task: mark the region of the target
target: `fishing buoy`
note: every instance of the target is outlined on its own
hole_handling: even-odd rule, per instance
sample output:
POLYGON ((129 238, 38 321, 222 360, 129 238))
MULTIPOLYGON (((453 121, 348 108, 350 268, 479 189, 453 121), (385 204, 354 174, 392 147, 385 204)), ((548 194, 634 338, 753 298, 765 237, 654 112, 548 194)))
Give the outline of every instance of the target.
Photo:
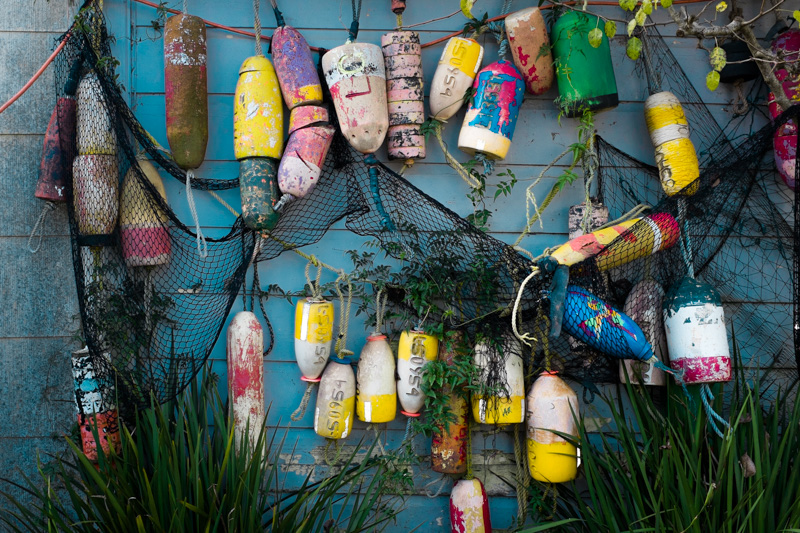
MULTIPOLYGON (((668 354, 664 330, 662 306, 664 295, 664 291, 659 283, 651 279, 645 279, 636 284, 629 293, 622 311, 639 325, 658 360, 666 364, 668 360, 668 354)), ((666 374, 653 363, 626 359, 619 362, 619 376, 622 383, 630 382, 635 385, 643 385, 662 386, 666 385, 666 374)))
POLYGON ((442 53, 431 83, 429 101, 431 116, 436 120, 445 121, 454 116, 463 105, 466 92, 473 84, 475 78, 481 66, 484 50, 480 44, 473 39, 454 37, 449 39, 442 53))
POLYGON ((384 34, 381 38, 382 51, 384 58, 387 83, 387 96, 389 120, 388 137, 388 159, 424 159, 426 155, 425 137, 420 128, 425 119, 420 37, 418 32, 411 31, 397 31, 384 34))
POLYGON ((332 342, 332 333, 334 322, 334 304, 323 299, 309 298, 298 301, 295 314, 295 355, 304 381, 317 381, 325 368, 330 355, 332 342))
POLYGON ((364 154, 371 154, 381 146, 388 130, 388 118, 386 88, 386 77, 383 56, 379 46, 363 43, 348 43, 328 51, 322 58, 322 66, 335 108, 342 134, 355 149, 364 154))
POLYGON ((119 208, 118 194, 119 182, 117 159, 116 155, 78 155, 73 162, 73 181, 74 207, 79 233, 84 236, 107 236, 113 233, 117 223, 119 208))
POLYGON ((538 7, 530 7, 509 15, 505 19, 505 28, 514 63, 524 78, 527 91, 531 94, 538 95, 547 92, 551 87, 554 77, 552 56, 550 51, 551 47, 546 25, 541 12, 538 7))
POLYGON ((78 155, 115 155, 117 151, 117 139, 111 116, 106 106, 106 100, 99 80, 96 73, 90 72, 81 78, 76 91, 76 111, 77 119, 76 144, 78 155))
POLYGON ((527 449, 530 473, 534 480, 550 483, 563 483, 575 479, 577 475, 578 457, 576 446, 555 432, 578 437, 578 429, 574 419, 580 415, 577 396, 570 386, 553 372, 544 372, 533 382, 527 397, 527 449))
POLYGON ((500 60, 482 69, 478 74, 473 84, 475 94, 469 104, 458 139, 458 148, 471 155, 481 153, 494 160, 501 160, 505 158, 510 147, 525 89, 525 84, 521 75, 511 62, 500 60))
POLYGON ((367 337, 367 342, 361 352, 357 370, 357 399, 356 412, 359 420, 371 423, 379 423, 391 421, 395 418, 397 401, 396 394, 395 369, 395 361, 385 335, 375 334, 367 337))
POLYGON ((346 438, 352 429, 356 390, 356 380, 353 370, 349 363, 340 362, 338 358, 333 358, 323 371, 318 393, 314 421, 314 429, 317 434, 328 439, 339 439, 346 438))
MULTIPOLYGON (((794 190, 795 186, 795 174, 797 147, 797 124, 793 121, 788 121, 776 130, 773 138, 774 156, 777 169, 787 186, 794 190)), ((781 52, 785 55, 785 62, 790 63, 800 61, 800 29, 789 29, 779 35, 772 43, 772 51, 781 52)), ((786 96, 794 103, 800 97, 800 83, 791 77, 786 69, 780 68, 775 70, 775 76, 781 83, 786 96)), ((769 96, 769 111, 774 121, 783 111, 775 100, 774 96, 770 91, 769 96)))
POLYGON ((104 455, 108 455, 112 449, 118 454, 121 448, 121 440, 119 430, 118 414, 117 410, 113 410, 101 413, 85 414, 78 414, 78 422, 83 452, 89 461, 98 462, 99 458, 98 445, 98 441, 94 436, 95 431, 98 436, 100 448, 104 455))
POLYGON ((486 340, 479 342, 474 348, 474 361, 479 373, 480 384, 484 386, 496 385, 500 392, 488 396, 480 391, 472 392, 472 408, 474 421, 484 424, 504 425, 523 422, 525 414, 525 398, 523 364, 521 356, 522 351, 519 342, 513 336, 506 334, 503 338, 502 352, 486 340), (489 384, 489 380, 498 382, 489 384))
POLYGON ((398 348, 397 373, 399 377, 397 384, 397 394, 402 409, 401 413, 407 416, 416 417, 424 405, 426 397, 421 388, 422 375, 427 364, 437 358, 439 341, 435 336, 425 334, 422 330, 402 331, 398 348))
POLYGON ((176 164, 183 169, 194 169, 200 166, 204 160, 208 139, 207 57, 205 23, 201 18, 186 14, 179 14, 167 18, 164 29, 164 47, 166 127, 167 138, 176 164))
POLYGON ((242 440, 247 433, 250 447, 254 445, 265 422, 263 371, 263 330, 255 315, 248 311, 241 311, 234 316, 227 330, 228 389, 235 436, 237 446, 242 446, 242 440))
POLYGON ((78 411, 78 421, 82 447, 84 453, 90 461, 97 462, 100 449, 106 455, 110 453, 111 449, 118 453, 121 445, 118 422, 118 414, 115 402, 115 392, 112 381, 101 378, 87 347, 73 353, 71 362, 75 392, 75 398, 78 411), (98 438, 93 435, 96 431, 98 438))
POLYGON ((310 47, 304 37, 295 28, 285 25, 279 25, 274 31, 271 43, 272 56, 283 99, 289 110, 293 110, 296 106, 321 104, 323 99, 322 88, 317 70, 314 63, 310 47))
MULTIPOLYGON (((453 390, 446 382, 438 393, 447 398, 447 404, 453 420, 446 423, 438 424, 432 433, 431 448, 431 462, 432 468, 435 472, 451 474, 463 474, 467 471, 468 413, 467 400, 462 395, 462 391, 453 390)), ((448 342, 440 343, 438 358, 446 362, 451 367, 456 356, 465 356, 456 352, 457 346, 463 340, 463 335, 458 333, 450 338, 452 348, 448 349, 448 342)))
POLYGON ((283 151, 283 108, 279 83, 275 70, 269 60, 263 56, 253 56, 246 59, 240 67, 234 102, 234 152, 236 159, 241 160, 253 157, 259 157, 279 159, 283 151))
MULTIPOLYGON (((120 198, 120 219, 121 241, 123 257, 128 267, 154 266, 168 263, 170 258, 171 242, 167 226, 168 218, 155 199, 150 197, 150 193, 140 181, 135 169, 131 166, 123 180, 120 198)), ((144 177, 160 196, 165 205, 167 201, 166 192, 162 180, 155 167, 146 159, 137 159, 137 163, 144 177)))
POLYGON ((655 159, 658 167, 662 187, 667 195, 672 196, 676 194, 693 195, 699 187, 696 181, 699 176, 699 164, 694 146, 689 136, 689 128, 687 120, 679 101, 673 94, 665 91, 650 95, 645 102, 645 119, 655 150, 655 159))
POLYGON ((597 111, 616 107, 619 101, 608 39, 603 31, 600 45, 596 48, 592 47, 588 41, 587 36, 591 30, 600 26, 600 22, 597 17, 581 11, 568 10, 554 23, 551 34, 552 49, 559 94, 559 106, 567 117, 580 116, 584 110, 597 111))
POLYGON ((279 219, 279 213, 274 209, 280 196, 276 177, 277 173, 275 160, 265 157, 252 157, 239 161, 239 178, 243 220, 248 227, 257 231, 266 231, 274 228, 279 219))
POLYGON ((290 114, 289 139, 278 169, 278 182, 281 192, 291 195, 296 198, 302 198, 309 194, 317 184, 336 129, 328 123, 329 119, 327 109, 321 106, 309 105, 294 107, 290 114))
POLYGON ((687 384, 722 382, 730 381, 732 376, 731 360, 725 323, 724 311, 719 293, 709 285, 689 277, 684 277, 682 281, 671 289, 664 300, 663 307, 664 325, 671 366, 675 370, 683 373, 683 382, 687 384))
POLYGON ((477 478, 463 479, 457 481, 452 490, 450 498, 450 513, 451 533, 491 533, 492 529, 487 495, 483 485, 477 478))

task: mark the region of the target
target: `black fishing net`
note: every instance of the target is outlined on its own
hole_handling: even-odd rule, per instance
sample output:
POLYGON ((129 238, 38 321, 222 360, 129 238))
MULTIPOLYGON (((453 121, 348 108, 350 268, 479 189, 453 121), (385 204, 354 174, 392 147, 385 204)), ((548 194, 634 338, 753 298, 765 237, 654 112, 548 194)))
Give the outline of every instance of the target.
MULTIPOLYGON (((99 133, 109 123, 115 137, 113 153, 106 155, 119 170, 116 185, 123 176, 138 185, 126 219, 147 228, 123 248, 126 225, 115 224, 108 235, 89 235, 82 221, 87 208, 108 208, 108 193, 76 185, 67 192, 78 291, 86 341, 102 373, 115 376, 122 408, 173 398, 190 380, 209 355, 251 264, 273 259, 285 251, 317 242, 333 223, 345 217, 348 230, 378 240, 384 253, 412 267, 407 273, 435 280, 434 306, 424 311, 428 319, 468 332, 472 343, 478 334, 498 340, 509 332, 515 301, 520 331, 537 339, 523 351, 529 381, 537 369, 550 365, 592 390, 593 383, 618 381, 617 362, 562 334, 549 340, 552 274, 542 271, 531 277, 533 262, 510 246, 485 233, 378 162, 354 152, 337 132, 318 186, 308 195, 284 206, 277 226, 268 234, 257 236, 238 220, 226 237, 207 240, 208 257, 199 254, 197 233, 176 217, 143 170, 145 156, 167 175, 185 183, 186 175, 139 125, 116 83, 103 18, 90 9, 82 10, 67 45, 55 64, 59 98, 77 61, 83 76, 94 72, 103 113, 93 120, 83 120, 84 133, 99 133), (136 245, 141 255, 168 248, 168 262, 142 261, 135 267, 125 257, 136 256, 136 245)), ((628 156, 598 137, 595 144, 598 165, 592 193, 608 207, 612 221, 645 203, 645 214, 667 213, 679 221, 688 236, 684 243, 645 257, 625 257, 632 242, 646 238, 647 223, 636 224, 596 257, 570 267, 570 282, 622 309, 630 288, 647 276, 667 290, 693 266, 695 274, 721 291, 729 324, 734 328, 745 366, 764 369, 780 380, 797 379, 794 340, 796 319, 793 193, 777 205, 771 185, 776 175, 769 158, 775 126, 768 125, 735 145, 728 141, 658 35, 646 37, 645 64, 651 88, 673 91, 683 103, 703 170, 694 195, 665 197, 655 167, 628 156), (602 272, 598 262, 613 254, 624 265, 602 272)), ((238 180, 192 179, 191 188, 210 190, 238 187, 238 180)), ((419 311, 399 284, 387 291, 394 304, 419 311)), ((489 382, 503 383, 503 364, 490 364, 489 382)), ((80 155, 73 144, 63 154, 66 168, 80 155)), ((781 118, 797 117, 797 106, 781 118)), ((254 294, 265 296, 255 279, 254 294)))

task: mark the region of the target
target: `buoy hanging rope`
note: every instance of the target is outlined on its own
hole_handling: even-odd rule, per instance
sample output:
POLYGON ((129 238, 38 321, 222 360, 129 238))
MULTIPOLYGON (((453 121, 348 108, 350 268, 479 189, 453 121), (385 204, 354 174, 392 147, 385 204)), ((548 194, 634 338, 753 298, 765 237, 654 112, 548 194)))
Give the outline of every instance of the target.
POLYGON ((261 39, 261 23, 259 9, 260 11, 260 0, 253 0, 254 22, 255 46, 255 55, 260 56, 264 55, 262 50, 261 39))
POLYGON ((358 35, 359 27, 359 22, 362 5, 362 0, 351 0, 352 8, 353 18, 352 22, 348 31, 348 38, 346 43, 350 43, 356 40, 358 35))
POLYGON ((686 200, 684 196, 678 198, 678 219, 681 229, 680 247, 685 265, 687 269, 687 275, 692 278, 695 278, 695 275, 693 265, 693 254, 691 246, 691 242, 688 230, 688 223, 686 215, 686 200))
POLYGON ((313 261, 308 261, 305 268, 305 275, 307 283, 312 293, 312 298, 315 300, 321 300, 323 297, 320 285, 322 270, 322 266, 319 262, 313 261), (314 281, 311 280, 310 275, 310 267, 314 264, 317 268, 317 274, 314 281))
POLYGON ((375 208, 380 216, 385 230, 395 231, 394 223, 385 210, 380 193, 379 180, 378 182, 379 175, 377 167, 379 163, 373 154, 369 154, 364 157, 364 162, 368 167, 368 171, 370 178, 370 187, 375 204, 375 208))
POLYGON ((37 253, 41 246, 43 238, 45 222, 49 214, 56 208, 56 204, 51 201, 47 201, 44 206, 33 228, 28 240, 27 248, 30 253, 37 253), (37 233, 38 231, 38 241, 35 247, 32 247, 32 243, 37 233))
MULTIPOLYGON (((276 0, 270 0, 272 5, 276 20, 276 24, 279 28, 285 26, 285 21, 281 12, 278 7, 276 0)), ((255 0, 253 1, 259 1, 255 0)))
POLYGON ((342 269, 339 276, 336 281, 335 286, 340 305, 340 325, 338 338, 334 348, 335 356, 341 364, 350 364, 350 357, 354 353, 346 348, 347 344, 347 336, 353 293, 351 279, 342 269), (340 282, 347 281, 347 294, 346 299, 341 290, 340 282))
POLYGON ((388 294, 385 293, 383 288, 378 290, 376 297, 376 326, 374 331, 374 335, 378 335, 382 334, 382 328, 386 305, 388 298, 388 294))
POLYGON ((204 235, 202 232, 192 191, 191 181, 194 176, 193 170, 189 169, 186 173, 186 192, 187 200, 192 218, 195 225, 196 241, 199 256, 204 259, 208 257, 208 252, 207 243, 204 235))

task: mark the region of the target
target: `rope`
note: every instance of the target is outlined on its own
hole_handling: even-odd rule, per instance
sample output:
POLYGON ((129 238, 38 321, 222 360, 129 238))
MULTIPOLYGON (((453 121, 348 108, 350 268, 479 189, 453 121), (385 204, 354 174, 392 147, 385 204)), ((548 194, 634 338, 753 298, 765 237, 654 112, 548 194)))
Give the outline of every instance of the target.
POLYGON ((263 56, 261 41, 261 23, 259 11, 260 7, 260 0, 253 0, 254 20, 255 48, 255 54, 258 56, 263 56))
POLYGON ((721 438, 724 438, 723 434, 717 426, 717 422, 721 423, 726 429, 730 428, 730 424, 718 414, 714 410, 710 403, 714 401, 714 396, 708 384, 703 384, 700 389, 700 398, 708 418, 708 423, 716 434, 721 438))
POLYGON ((22 88, 0 107, 0 113, 4 112, 9 107, 25 93, 39 78, 64 48, 68 42, 72 35, 69 31, 61 42, 30 79, 22 88))
MULTIPOLYGON (((260 309, 268 329, 269 341, 269 348, 264 351, 263 356, 268 356, 274 348, 274 331, 265 309, 264 302, 263 293, 260 288, 260 284, 258 270, 257 266, 255 266, 253 274, 253 283, 252 294, 254 295, 257 289, 259 295, 258 300, 260 309)), ((254 250, 254 260, 260 250, 260 237, 257 237, 257 245, 254 250)), ((251 307, 252 305, 252 299, 251 301, 251 307)))
POLYGON ((182 10, 183 14, 187 14, 188 12, 188 2, 187 0, 183 0, 183 5, 182 10))
POLYGON ((529 482, 529 477, 525 469, 525 461, 520 442, 521 436, 521 424, 515 424, 514 429, 514 449, 516 468, 517 466, 516 492, 518 511, 517 523, 520 527, 524 522, 527 515, 528 506, 527 495, 527 489, 529 482))
POLYGON ((326 446, 324 450, 324 459, 327 465, 331 466, 335 465, 338 460, 340 456, 341 450, 340 442, 338 440, 328 439, 326 446), (330 454, 330 450, 332 446, 335 452, 333 459, 331 459, 330 454))
POLYGON ((308 382, 305 392, 303 396, 300 404, 296 410, 290 416, 291 420, 295 422, 301 420, 305 415, 314 387, 316 383, 314 382, 308 382))
POLYGON ((647 211, 653 208, 647 204, 639 204, 620 217, 601 226, 595 229, 595 231, 599 231, 607 228, 612 227, 620 223, 637 217, 647 211))
POLYGON ((594 206, 591 200, 591 188, 596 178, 599 162, 595 145, 595 135, 594 131, 587 141, 585 150, 582 159, 582 164, 584 172, 585 203, 586 207, 583 218, 581 222, 581 228, 584 234, 591 232, 590 224, 590 220, 594 206))
POLYGON ((488 176, 494 173, 495 162, 482 152, 475 153, 475 160, 483 165, 484 170, 484 174, 488 176))
POLYGON ((396 15, 396 27, 398 30, 402 30, 403 26, 403 19, 402 12, 396 15))
POLYGON ((352 301, 352 284, 350 279, 342 269, 335 283, 335 287, 340 303, 340 311, 339 334, 334 347, 335 357, 342 363, 349 363, 349 357, 354 353, 346 348, 347 335, 350 315, 350 309, 352 301), (347 280, 347 298, 342 294, 340 284, 342 280, 347 280))
POLYGON ((362 0, 351 0, 352 6, 353 19, 350 27, 348 31, 348 38, 346 42, 350 43, 356 40, 358 34, 359 28, 359 21, 361 10, 362 4, 362 0))
POLYGON ((413 418, 408 417, 404 435, 401 447, 408 442, 409 447, 413 448, 412 443, 413 445, 413 440, 414 436, 412 433, 412 424, 413 418))
POLYGON ((447 162, 465 182, 471 189, 479 189, 481 186, 480 182, 463 167, 447 149, 442 136, 443 124, 442 122, 434 119, 432 122, 434 135, 438 142, 447 162))
POLYGON ((56 207, 55 203, 47 200, 33 228, 28 240, 27 247, 30 253, 37 253, 40 249, 44 233, 44 224, 47 217, 56 207), (34 249, 31 244, 38 230, 38 234, 39 232, 37 245, 34 249))
POLYGON ((750 105, 745 94, 743 90, 743 82, 741 79, 737 79, 734 85, 736 92, 736 97, 733 103, 733 112, 736 116, 745 114, 750 110, 750 105))
POLYGON ((380 193, 379 178, 378 167, 379 163, 374 154, 369 154, 364 157, 364 162, 368 167, 368 171, 370 178, 370 189, 372 194, 372 198, 375 204, 375 208, 381 218, 384 229, 388 231, 395 231, 396 227, 386 211, 380 193))
POLYGON ((428 498, 434 499, 438 497, 443 489, 447 481, 451 479, 450 477, 445 474, 441 474, 439 479, 435 479, 425 485, 424 488, 425 493, 428 498), (436 483, 440 483, 435 493, 431 493, 426 489, 436 483))
POLYGON ((208 257, 207 243, 201 229, 192 191, 191 180, 194 176, 194 172, 191 169, 186 172, 186 194, 192 218, 195 225, 196 239, 199 256, 204 259, 208 257))
POLYGON ((376 326, 374 334, 378 335, 381 334, 382 330, 383 323, 386 304, 388 299, 388 295, 384 295, 384 288, 379 288, 376 298, 376 326))
POLYGON ((307 283, 312 292, 312 298, 315 300, 322 300, 322 292, 320 287, 320 283, 322 271, 322 265, 317 262, 313 261, 309 261, 306 265, 305 270, 305 275, 307 283), (317 274, 315 282, 312 282, 310 275, 310 268, 312 264, 316 264, 317 268, 317 274))
POLYGON ((693 265, 693 261, 691 243, 688 233, 688 223, 686 219, 686 200, 684 196, 680 196, 678 199, 678 216, 681 227, 681 231, 680 246, 684 263, 686 267, 688 276, 694 279, 695 275, 693 265))
POLYGON ((231 206, 220 196, 216 192, 212 190, 208 190, 207 192, 218 201, 221 205, 227 209, 237 218, 240 216, 240 213, 231 206))
POLYGON ((282 14, 277 5, 276 0, 270 0, 276 19, 276 23, 279 28, 285 26, 285 21, 282 14))
POLYGON ((518 315, 519 306, 525 286, 529 281, 540 273, 540 269, 534 265, 531 272, 524 280, 520 286, 516 296, 512 312, 512 329, 516 338, 528 346, 532 346, 531 342, 535 342, 538 340, 534 337, 531 337, 527 332, 521 335, 518 330, 517 322, 519 314, 518 315))

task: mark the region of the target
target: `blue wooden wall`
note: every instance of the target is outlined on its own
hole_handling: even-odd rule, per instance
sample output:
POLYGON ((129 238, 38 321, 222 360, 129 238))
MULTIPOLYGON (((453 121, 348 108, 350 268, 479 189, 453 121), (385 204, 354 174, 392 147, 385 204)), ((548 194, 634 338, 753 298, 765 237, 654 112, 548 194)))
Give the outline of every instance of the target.
MULTIPOLYGON (((539 98, 526 95, 510 153, 497 172, 509 167, 520 180, 512 194, 488 205, 494 214, 489 227, 492 235, 506 242, 513 242, 525 224, 525 189, 549 161, 576 140, 576 120, 557 118, 555 88, 539 98)), ((127 0, 106 0, 105 7, 111 31, 116 37, 115 53, 120 61, 120 80, 129 92, 129 100, 143 126, 166 147, 162 38, 150 22, 157 18, 155 9, 127 0)), ((305 388, 293 356, 293 308, 284 300, 271 297, 266 308, 276 334, 275 350, 264 362, 266 401, 271 402, 270 425, 288 429, 284 458, 292 475, 325 476, 326 469, 323 458, 326 442, 312 431, 312 408, 300 421, 288 424, 289 416, 299 404, 305 388)), ((233 153, 232 128, 232 104, 239 66, 244 59, 253 54, 253 39, 212 28, 208 29, 208 81, 210 112, 210 138, 205 162, 196 172, 203 178, 234 178, 239 171, 233 153)), ((644 161, 653 163, 653 149, 646 131, 642 108, 647 88, 634 72, 635 64, 625 57, 624 40, 618 36, 611 44, 621 103, 618 108, 598 114, 596 124, 600 134, 620 149, 644 161)), ((503 479, 511 479, 514 467, 510 433, 489 434, 481 431, 473 435, 475 471, 489 489, 493 524, 500 528, 510 527, 518 509, 512 488, 503 479)), ((304 0, 280 3, 287 23, 300 29, 311 45, 330 48, 345 42, 351 14, 349 1, 304 0)), ((437 144, 430 142, 427 159, 417 162, 405 175, 409 181, 463 217, 472 212, 465 185, 447 165, 437 144)), ((426 468, 414 468, 416 494, 405 501, 408 508, 392 531, 409 531, 422 522, 421 531, 436 531, 448 528, 447 499, 449 484, 437 499, 424 496, 424 485, 439 478, 426 468)), ((712 94, 703 86, 708 67, 707 54, 691 39, 669 38, 673 51, 720 124, 730 121, 732 92, 724 86, 712 94)), ((559 195, 544 215, 543 226, 521 244, 534 255, 567 239, 567 207, 583 201, 582 183, 576 183, 559 195)), ((236 28, 252 29, 253 17, 251 1, 188 0, 190 13, 236 28)), ((346 230, 340 222, 317 244, 304 249, 327 263, 348 270, 352 267, 345 253, 349 249, 363 249, 364 240, 346 230)), ((305 260, 292 252, 259 265, 262 286, 276 283, 286 290, 297 291, 303 289, 305 260)), ((380 35, 396 26, 387 0, 364 0, 359 41, 379 43, 380 35)), ((199 217, 207 235, 221 235, 234 221, 234 216, 208 194, 198 190, 195 194, 199 217)), ((406 25, 453 13, 459 2, 425 2, 410 0, 404 19, 406 25)), ((459 15, 418 28, 425 43, 460 28, 465 20, 459 15)), ((170 205, 186 223, 191 220, 183 185, 169 178, 165 179, 170 205)), ((385 447, 396 448, 404 436, 404 421, 399 418, 381 431, 385 447)), ((359 317, 352 319, 349 330, 350 348, 359 353, 369 327, 359 317)), ((444 44, 423 50, 425 80, 431 79, 444 44)), ((225 375, 225 338, 218 342, 211 357, 215 371, 225 375)), ((446 126, 445 141, 454 149, 463 110, 446 126)), ((602 427, 608 420, 595 404, 582 406, 583 414, 602 427)), ((501 0, 481 0, 474 9, 479 13, 500 14, 501 0)), ((264 33, 269 36, 274 21, 267 2, 261 2, 264 33)), ((553 186, 553 178, 545 178, 534 191, 541 200, 553 186)), ((346 443, 352 447, 365 432, 365 424, 356 421, 356 430, 346 443)), ((487 63, 497 56, 494 38, 485 38, 487 63)), ((238 189, 220 193, 236 209, 240 206, 238 189)), ((418 437, 414 449, 423 456, 429 454, 429 443, 418 437)), ((515 2, 511 9, 526 7, 531 2, 515 2)), ((334 274, 325 271, 323 282, 334 280, 334 274)), ((385 148, 376 155, 386 162, 385 148)), ((231 313, 242 310, 239 299, 231 313)), ((168 7, 180 8, 180 2, 172 1, 168 7)), ((388 164, 397 171, 401 163, 393 162, 388 164)), ((456 151, 462 162, 469 157, 456 151)), ((620 18, 622 12, 615 8, 613 15, 620 18)), ((552 176, 568 162, 563 160, 552 176)))

